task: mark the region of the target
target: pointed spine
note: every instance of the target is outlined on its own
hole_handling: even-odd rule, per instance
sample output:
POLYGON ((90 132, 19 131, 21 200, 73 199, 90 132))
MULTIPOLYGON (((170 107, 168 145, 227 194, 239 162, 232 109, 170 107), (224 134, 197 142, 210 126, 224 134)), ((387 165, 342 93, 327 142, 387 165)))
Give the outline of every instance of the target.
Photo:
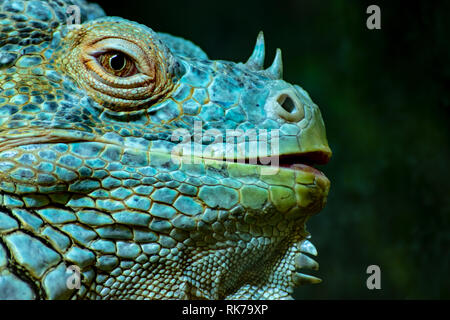
POLYGON ((322 280, 316 277, 310 275, 299 273, 294 273, 293 277, 293 281, 295 286, 305 285, 312 284, 316 284, 322 282, 322 280))
POLYGON ((280 49, 278 48, 273 62, 271 66, 265 70, 266 75, 271 78, 274 79, 282 79, 283 73, 282 53, 280 49))
POLYGON ((262 31, 260 31, 258 35, 254 50, 252 54, 246 63, 245 63, 250 69, 255 70, 262 70, 264 65, 265 53, 265 46, 264 35, 262 31))

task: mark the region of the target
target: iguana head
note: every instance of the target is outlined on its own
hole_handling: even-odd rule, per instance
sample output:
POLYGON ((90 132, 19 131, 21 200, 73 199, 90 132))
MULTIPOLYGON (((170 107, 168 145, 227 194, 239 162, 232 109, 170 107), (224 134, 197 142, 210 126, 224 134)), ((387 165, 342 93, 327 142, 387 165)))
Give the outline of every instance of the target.
POLYGON ((317 280, 297 272, 300 267, 316 268, 317 264, 304 253, 316 254, 305 229, 307 218, 323 209, 329 189, 329 179, 309 165, 326 163, 331 156, 320 111, 302 88, 282 80, 282 63, 280 50, 270 68, 264 68, 264 39, 260 33, 253 53, 246 63, 210 60, 204 52, 189 41, 153 31, 147 27, 121 18, 103 17, 98 7, 76 2, 85 21, 78 25, 66 25, 64 12, 70 3, 30 1, 8 1, 0 5, 3 25, 0 35, 0 221, 12 227, 1 229, 0 252, 8 252, 8 262, 0 266, 0 276, 9 287, 19 287, 31 297, 54 298, 147 298, 268 299, 289 298, 295 285, 317 280), (76 265, 81 272, 81 289, 67 288, 66 268, 76 265), (32 256, 31 248, 41 254, 32 256))

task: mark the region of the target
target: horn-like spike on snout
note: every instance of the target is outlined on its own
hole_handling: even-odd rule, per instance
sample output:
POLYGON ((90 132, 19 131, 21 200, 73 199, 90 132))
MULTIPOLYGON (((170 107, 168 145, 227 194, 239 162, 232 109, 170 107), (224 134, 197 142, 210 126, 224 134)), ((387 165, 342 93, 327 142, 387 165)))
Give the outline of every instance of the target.
POLYGON ((271 66, 265 70, 265 72, 270 78, 275 79, 282 79, 283 73, 282 53, 280 49, 278 48, 273 62, 271 66))
POLYGON ((256 70, 262 70, 263 66, 264 66, 265 52, 265 46, 264 35, 262 31, 260 31, 258 35, 255 47, 252 54, 248 60, 245 64, 251 69, 256 70))

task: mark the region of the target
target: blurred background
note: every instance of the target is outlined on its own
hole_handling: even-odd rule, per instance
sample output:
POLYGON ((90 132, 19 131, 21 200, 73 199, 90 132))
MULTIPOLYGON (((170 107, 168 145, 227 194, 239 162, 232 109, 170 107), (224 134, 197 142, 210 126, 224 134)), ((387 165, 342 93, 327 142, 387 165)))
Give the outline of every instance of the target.
POLYGON ((326 126, 329 143, 334 153, 331 163, 321 168, 332 182, 327 208, 309 221, 308 229, 319 252, 320 271, 314 273, 324 280, 321 284, 297 289, 294 296, 298 299, 450 299, 450 204, 449 97, 450 81, 448 21, 450 1, 401 2, 397 1, 349 1, 341 0, 303 1, 299 0, 283 1, 264 0, 252 1, 192 1, 168 0, 164 1, 132 1, 120 2, 98 1, 108 15, 116 15, 145 24, 155 30, 183 37, 196 43, 213 59, 245 62, 251 54, 258 32, 263 29, 266 41, 266 66, 270 65, 277 47, 283 50, 284 80, 301 85, 321 109, 326 126), (371 3, 381 7, 381 30, 368 30, 366 9, 371 3), (368 290, 366 268, 373 263, 381 268, 381 290, 368 290))

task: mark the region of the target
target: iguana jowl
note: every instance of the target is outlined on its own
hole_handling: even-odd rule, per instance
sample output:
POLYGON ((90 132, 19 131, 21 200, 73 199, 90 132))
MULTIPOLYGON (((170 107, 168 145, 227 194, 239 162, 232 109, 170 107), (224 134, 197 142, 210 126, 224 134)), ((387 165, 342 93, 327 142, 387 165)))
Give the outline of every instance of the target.
POLYGON ((0 299, 289 299, 295 285, 314 282, 318 279, 298 272, 301 267, 316 269, 317 265, 307 254, 316 254, 305 229, 305 221, 324 207, 330 183, 323 173, 305 164, 326 163, 331 155, 319 109, 301 87, 283 81, 280 50, 270 68, 264 69, 264 39, 260 33, 253 53, 246 63, 209 60, 206 54, 191 42, 169 35, 155 32, 145 26, 118 17, 105 17, 99 6, 81 1, 42 1, 0 0, 0 299), (267 173, 268 166, 260 147, 246 148, 252 141, 227 139, 227 130, 244 134, 256 133, 256 140, 267 140, 268 145, 279 142, 279 151, 269 155, 280 161, 275 174, 267 173), (68 26, 66 11, 71 4, 80 8, 82 24, 68 26), (178 148, 182 143, 174 137, 174 131, 187 134, 193 148, 178 148), (79 270, 79 289, 70 285, 68 270, 79 270), (222 152, 234 151, 239 162, 225 161, 222 152), (199 125, 201 134, 214 132, 216 139, 197 137, 199 125))

